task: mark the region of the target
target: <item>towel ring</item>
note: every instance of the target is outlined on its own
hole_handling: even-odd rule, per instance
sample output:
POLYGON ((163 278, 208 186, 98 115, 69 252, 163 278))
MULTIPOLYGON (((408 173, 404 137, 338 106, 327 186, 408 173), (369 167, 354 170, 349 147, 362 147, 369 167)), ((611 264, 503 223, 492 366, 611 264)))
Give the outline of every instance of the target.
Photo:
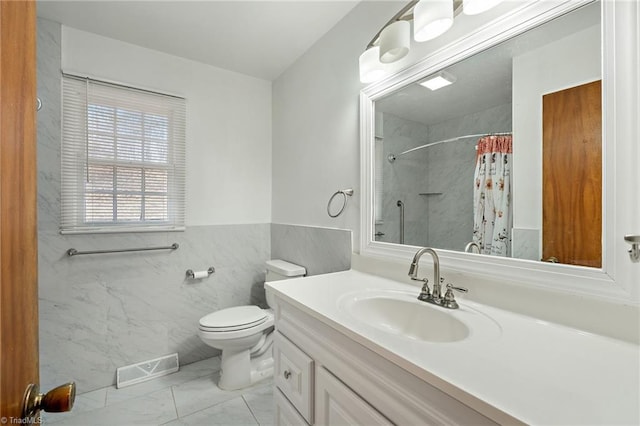
POLYGON ((334 193, 329 200, 327 207, 327 213, 331 218, 335 218, 341 215, 346 207, 348 198, 346 196, 352 196, 354 192, 353 189, 345 189, 343 190, 339 190, 334 193), (333 201, 336 196, 340 195, 340 193, 343 197, 343 204, 339 211, 335 215, 331 213, 330 207, 333 201))

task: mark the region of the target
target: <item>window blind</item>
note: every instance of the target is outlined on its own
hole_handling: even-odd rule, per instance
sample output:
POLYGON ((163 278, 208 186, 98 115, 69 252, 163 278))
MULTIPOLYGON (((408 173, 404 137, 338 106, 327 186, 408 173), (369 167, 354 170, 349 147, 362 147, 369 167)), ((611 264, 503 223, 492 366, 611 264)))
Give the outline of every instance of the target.
POLYGON ((63 75, 62 155, 62 191, 61 233, 76 233, 179 230, 185 229, 185 136, 186 104, 184 99, 90 79, 63 75))

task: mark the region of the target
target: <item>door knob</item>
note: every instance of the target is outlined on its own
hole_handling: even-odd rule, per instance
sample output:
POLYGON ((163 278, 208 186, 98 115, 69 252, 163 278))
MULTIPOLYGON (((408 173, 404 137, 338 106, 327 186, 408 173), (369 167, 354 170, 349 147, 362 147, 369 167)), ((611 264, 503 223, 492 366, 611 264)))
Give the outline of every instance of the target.
POLYGON ((27 386, 23 402, 23 418, 30 418, 36 415, 41 410, 48 412, 63 412, 70 411, 73 406, 75 398, 76 388, 75 382, 71 382, 57 387, 44 394, 40 393, 39 385, 33 383, 27 386))

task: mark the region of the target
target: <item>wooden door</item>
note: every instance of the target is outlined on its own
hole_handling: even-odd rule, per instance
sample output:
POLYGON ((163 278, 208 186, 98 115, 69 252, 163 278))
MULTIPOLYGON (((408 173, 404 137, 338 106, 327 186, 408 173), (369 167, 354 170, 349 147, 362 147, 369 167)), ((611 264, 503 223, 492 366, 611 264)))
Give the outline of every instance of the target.
POLYGON ((36 169, 36 55, 35 45, 36 29, 35 2, 2 0, 0 4, 0 416, 3 424, 16 423, 21 417, 23 397, 28 384, 39 382, 37 272, 36 169))
POLYGON ((543 96, 543 260, 555 257, 560 263, 593 267, 601 267, 602 261, 602 144, 601 81, 596 81, 543 96))

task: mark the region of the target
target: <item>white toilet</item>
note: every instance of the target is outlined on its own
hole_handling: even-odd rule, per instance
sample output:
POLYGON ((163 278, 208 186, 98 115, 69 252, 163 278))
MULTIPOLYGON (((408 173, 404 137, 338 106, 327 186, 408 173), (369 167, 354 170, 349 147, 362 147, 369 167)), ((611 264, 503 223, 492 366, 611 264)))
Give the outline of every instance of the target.
MULTIPOLYGON (((200 319, 198 334, 204 343, 222 351, 220 378, 218 384, 219 388, 227 390, 234 390, 243 388, 273 375, 273 360, 271 347, 273 342, 274 316, 272 309, 263 309, 257 306, 250 305, 227 308, 208 314, 200 319)), ((266 282, 305 276, 306 272, 304 267, 281 260, 270 260, 265 263, 267 268, 266 277, 266 282)), ((272 307, 271 298, 267 295, 267 304, 272 307)))

